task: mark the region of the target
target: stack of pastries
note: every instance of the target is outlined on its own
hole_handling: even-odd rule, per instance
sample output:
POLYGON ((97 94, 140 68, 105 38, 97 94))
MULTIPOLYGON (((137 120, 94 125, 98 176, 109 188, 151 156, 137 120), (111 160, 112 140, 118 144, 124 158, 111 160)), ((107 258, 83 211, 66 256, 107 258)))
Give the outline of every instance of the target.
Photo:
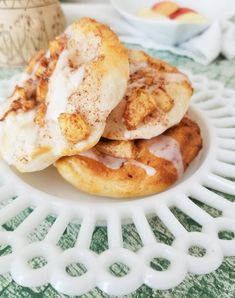
POLYGON ((202 148, 202 142, 199 126, 186 115, 193 91, 188 78, 174 67, 162 61, 151 57, 142 51, 134 50, 127 50, 110 28, 91 19, 84 18, 69 26, 64 33, 51 42, 46 52, 42 51, 32 58, 10 97, 0 104, 0 151, 3 159, 10 165, 14 166, 21 172, 31 172, 40 171, 54 164, 63 178, 82 191, 97 195, 113 197, 135 197, 157 193, 164 190, 180 178, 185 170, 202 148))

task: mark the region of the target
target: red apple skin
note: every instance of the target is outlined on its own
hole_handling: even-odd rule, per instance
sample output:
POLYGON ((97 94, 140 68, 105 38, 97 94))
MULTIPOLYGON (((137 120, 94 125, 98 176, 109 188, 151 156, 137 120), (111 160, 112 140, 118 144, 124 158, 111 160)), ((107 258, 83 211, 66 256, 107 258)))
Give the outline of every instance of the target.
POLYGON ((169 1, 165 1, 157 3, 152 6, 152 10, 156 12, 157 13, 162 14, 166 16, 168 16, 175 12, 179 9, 179 7, 176 3, 169 1))
POLYGON ((189 8, 181 7, 183 8, 180 8, 175 12, 171 14, 170 14, 169 18, 171 19, 175 19, 180 16, 184 14, 190 13, 194 13, 197 14, 197 12, 189 8))

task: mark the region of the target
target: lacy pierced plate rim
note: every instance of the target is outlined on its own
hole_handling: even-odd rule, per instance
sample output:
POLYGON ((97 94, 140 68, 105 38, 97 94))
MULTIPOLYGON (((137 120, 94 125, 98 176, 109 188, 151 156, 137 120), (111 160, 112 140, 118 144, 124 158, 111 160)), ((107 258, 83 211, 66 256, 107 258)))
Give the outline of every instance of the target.
MULTIPOLYGON (((35 207, 32 213, 12 232, 0 232, 0 243, 6 243, 12 246, 13 250, 12 254, 0 257, 0 273, 11 272, 13 279, 21 285, 30 287, 39 286, 49 281, 59 292, 70 295, 80 295, 87 292, 97 286, 107 294, 116 295, 125 295, 135 290, 144 283, 150 287, 161 290, 172 288, 184 280, 187 272, 198 274, 205 274, 216 270, 223 261, 223 256, 231 256, 235 254, 235 240, 219 240, 218 232, 222 229, 229 229, 235 233, 235 204, 207 189, 215 184, 215 189, 235 196, 235 187, 234 183, 220 176, 235 177, 235 165, 231 163, 235 155, 235 143, 233 139, 235 134, 235 119, 229 116, 235 116, 235 91, 224 88, 221 83, 208 80, 205 76, 189 74, 192 79, 196 92, 194 96, 194 103, 199 109, 209 133, 210 145, 204 162, 192 176, 184 182, 161 194, 162 199, 155 200, 154 196, 144 199, 139 199, 135 201, 106 203, 94 208, 95 204, 69 204, 65 206, 65 201, 41 192, 37 190, 38 195, 31 194, 33 189, 19 182, 20 177, 14 177, 14 173, 4 176, 0 190, 0 202, 15 194, 16 198, 0 210, 0 225, 12 218, 29 206, 35 207), (136 252, 123 248, 122 231, 122 225, 125 219, 129 219, 133 222, 144 246, 136 252), (56 245, 67 225, 74 218, 81 218, 81 226, 74 248, 68 249, 62 252, 56 245), (108 242, 109 248, 99 255, 89 249, 93 231, 98 221, 105 221, 107 228, 108 242), (147 219, 150 213, 157 215, 170 232, 174 235, 175 239, 172 245, 158 243, 150 226, 147 219), (57 217, 55 222, 50 228, 44 240, 29 244, 27 240, 28 233, 48 214, 54 212, 57 217), (170 210, 171 206, 176 206, 202 226, 202 232, 188 232, 170 210), (87 266, 89 272, 75 278, 66 276, 65 264, 79 261, 87 266), (108 265, 116 261, 126 263, 130 269, 129 273, 122 278, 113 276, 107 272, 108 265), (150 261, 156 253, 159 257, 167 258, 172 263, 166 271, 157 272, 150 268, 150 261), (223 215, 218 218, 214 218, 190 200, 190 196, 221 211, 223 215), (28 265, 27 258, 39 255, 46 257, 48 263, 42 268, 35 270, 28 265), (200 258, 189 255, 188 250, 193 244, 206 248, 206 254, 200 258), (45 201, 40 201, 41 195, 45 195, 45 201), (16 182, 13 186, 9 183, 12 179, 16 182), (220 101, 224 97, 226 101, 220 101), (194 180, 194 185, 190 182, 194 180), (185 189, 188 184, 188 190, 185 189)), ((14 79, 0 83, 0 88, 10 88, 14 83, 14 79)), ((8 168, 4 163, 0 162, 1 173, 8 168)))

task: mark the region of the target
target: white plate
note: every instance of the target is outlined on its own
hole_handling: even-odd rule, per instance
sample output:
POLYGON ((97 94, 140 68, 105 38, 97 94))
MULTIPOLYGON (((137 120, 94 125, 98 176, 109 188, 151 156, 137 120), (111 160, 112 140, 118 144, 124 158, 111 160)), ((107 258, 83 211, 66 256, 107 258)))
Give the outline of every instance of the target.
POLYGON ((168 45, 175 45, 187 40, 200 33, 208 27, 214 19, 215 20, 227 19, 235 14, 235 2, 232 0, 227 0, 223 1, 219 0, 206 0, 208 1, 200 0, 173 0, 182 7, 187 7, 195 10, 203 15, 208 16, 208 22, 204 24, 186 23, 168 19, 149 19, 141 17, 137 15, 138 11, 142 8, 151 8, 156 2, 163 2, 158 0, 111 0, 111 2, 118 12, 135 28, 142 31, 142 33, 158 42, 168 45))
MULTIPOLYGON (((222 177, 235 177, 235 128, 235 95, 234 91, 226 89, 219 82, 209 81, 204 77, 197 75, 190 75, 196 92, 190 110, 191 116, 199 123, 203 136, 204 146, 200 155, 189 168, 181 180, 170 189, 160 194, 140 199, 125 200, 119 199, 96 198, 82 193, 76 190, 61 179, 53 168, 48 169, 40 173, 21 175, 8 167, 4 162, 0 162, 0 201, 8 200, 12 197, 17 197, 0 210, 0 226, 29 206, 33 207, 34 211, 12 232, 0 231, 0 244, 7 244, 12 246, 12 254, 0 257, 0 274, 10 272, 14 280, 22 286, 35 287, 49 282, 60 292, 70 295, 80 295, 87 292, 96 286, 108 294, 113 295, 124 295, 136 290, 143 283, 154 289, 169 289, 181 283, 188 272, 196 274, 205 274, 216 270, 222 262, 224 256, 235 256, 235 240, 219 240, 218 231, 229 229, 235 233, 235 204, 207 189, 207 186, 235 196, 235 183, 222 177), (157 242, 147 220, 149 214, 158 216, 174 236, 175 240, 171 246, 157 242), (73 219, 77 219, 81 222, 81 226, 76 243, 74 248, 62 251, 55 245, 67 226, 73 219), (123 247, 122 232, 122 224, 127 221, 133 222, 143 243, 143 247, 137 253, 123 247), (107 225, 108 239, 109 248, 98 256, 89 249, 94 227, 98 224, 107 225), (43 241, 29 244, 27 236, 49 214, 56 215, 56 220, 43 241), (202 226, 202 232, 187 232, 170 210, 173 206, 178 208, 202 226), (125 277, 115 277, 108 272, 108 267, 115 262, 122 262, 131 269, 125 277), (65 269, 68 264, 81 262, 87 267, 87 272, 83 276, 72 277, 66 273, 65 269), (213 218, 189 199, 190 196, 223 212, 220 218, 213 218), (167 259, 172 263, 166 271, 154 271, 150 266, 150 261, 155 257, 162 257, 167 259), (46 258, 47 264, 42 268, 35 270, 29 266, 28 260, 40 255, 46 258), (202 257, 194 257, 188 254, 188 248, 195 245, 206 248, 206 254, 202 257)), ((16 80, 0 81, 1 98, 9 94, 16 80)))

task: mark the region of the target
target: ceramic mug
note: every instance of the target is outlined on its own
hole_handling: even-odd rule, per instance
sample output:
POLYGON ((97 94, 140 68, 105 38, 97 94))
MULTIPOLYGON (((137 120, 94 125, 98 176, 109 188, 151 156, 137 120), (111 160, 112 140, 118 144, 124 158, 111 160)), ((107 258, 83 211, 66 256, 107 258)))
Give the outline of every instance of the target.
POLYGON ((0 2, 0 66, 22 66, 26 64, 36 51, 48 48, 48 42, 63 31, 65 27, 65 18, 59 2, 58 0, 5 0, 0 2))

